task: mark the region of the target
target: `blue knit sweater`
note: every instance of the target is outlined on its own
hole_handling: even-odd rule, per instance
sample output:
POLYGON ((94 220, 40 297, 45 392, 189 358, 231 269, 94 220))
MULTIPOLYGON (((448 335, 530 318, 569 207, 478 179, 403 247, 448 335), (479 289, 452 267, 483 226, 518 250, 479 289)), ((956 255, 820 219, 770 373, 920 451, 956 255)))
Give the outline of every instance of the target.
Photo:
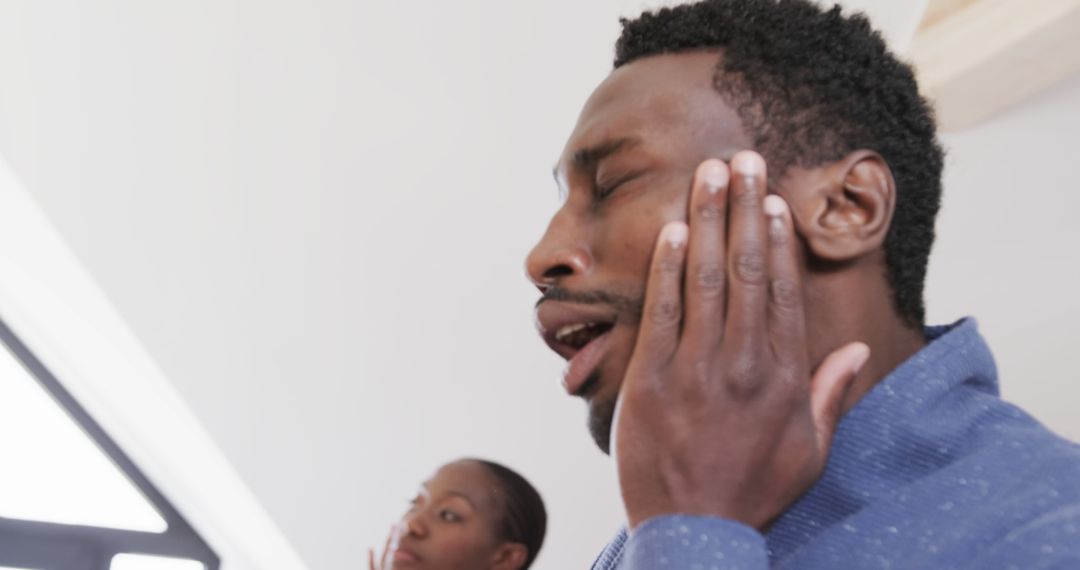
POLYGON ((720 518, 674 515, 647 520, 631 535, 621 531, 592 566, 604 570, 718 570, 774 568, 823 569, 1049 569, 1080 568, 1080 447, 1056 436, 1019 408, 1000 400, 993 357, 972 320, 963 320, 953 326, 927 328, 928 345, 885 378, 845 416, 838 427, 826 469, 820 480, 776 521, 765 536, 741 523, 720 518))

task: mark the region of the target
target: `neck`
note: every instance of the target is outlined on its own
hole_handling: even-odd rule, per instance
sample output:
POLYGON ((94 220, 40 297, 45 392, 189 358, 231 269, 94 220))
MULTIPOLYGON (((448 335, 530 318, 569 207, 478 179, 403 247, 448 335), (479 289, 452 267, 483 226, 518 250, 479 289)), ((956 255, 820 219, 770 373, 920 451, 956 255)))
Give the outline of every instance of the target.
POLYGON ((816 367, 832 352, 851 342, 863 342, 871 348, 871 355, 847 393, 843 405, 844 414, 853 408, 864 395, 897 367, 927 344, 921 327, 913 326, 902 318, 894 307, 892 291, 883 277, 879 263, 862 262, 841 271, 815 274, 807 277, 806 288, 807 312, 807 329, 811 362, 816 367))

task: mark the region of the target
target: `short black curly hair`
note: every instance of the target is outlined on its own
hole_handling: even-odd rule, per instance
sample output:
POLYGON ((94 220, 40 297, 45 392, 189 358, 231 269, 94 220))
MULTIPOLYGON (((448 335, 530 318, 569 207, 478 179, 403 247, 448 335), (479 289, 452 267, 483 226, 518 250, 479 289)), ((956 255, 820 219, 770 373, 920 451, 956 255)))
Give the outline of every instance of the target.
POLYGON ((940 206, 943 151, 937 137, 933 110, 920 95, 911 67, 898 60, 888 49, 882 37, 862 14, 845 16, 838 5, 827 9, 805 0, 708 0, 646 12, 634 20, 622 19, 622 32, 616 44, 615 68, 648 56, 714 48, 720 52, 713 85, 737 111, 758 152, 767 158, 774 177, 794 165, 810 167, 836 160, 859 148, 877 151, 890 167, 897 186, 896 208, 884 245, 888 278, 899 314, 912 325, 922 325, 925 317, 923 291, 929 253, 934 239, 934 222, 940 206))

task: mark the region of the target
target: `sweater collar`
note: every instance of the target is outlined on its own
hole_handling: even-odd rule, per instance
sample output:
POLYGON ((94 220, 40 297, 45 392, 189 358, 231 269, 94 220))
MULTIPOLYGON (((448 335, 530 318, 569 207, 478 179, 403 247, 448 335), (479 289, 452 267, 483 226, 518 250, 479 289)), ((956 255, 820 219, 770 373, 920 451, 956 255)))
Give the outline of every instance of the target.
POLYGON ((924 332, 929 343, 883 379, 855 405, 838 425, 826 469, 819 481, 776 521, 768 535, 769 546, 774 558, 780 558, 821 531, 907 483, 952 462, 965 449, 945 443, 960 440, 956 434, 968 428, 958 399, 961 386, 997 397, 998 391, 997 373, 989 348, 978 332, 974 319, 968 318, 946 326, 927 327, 924 332))

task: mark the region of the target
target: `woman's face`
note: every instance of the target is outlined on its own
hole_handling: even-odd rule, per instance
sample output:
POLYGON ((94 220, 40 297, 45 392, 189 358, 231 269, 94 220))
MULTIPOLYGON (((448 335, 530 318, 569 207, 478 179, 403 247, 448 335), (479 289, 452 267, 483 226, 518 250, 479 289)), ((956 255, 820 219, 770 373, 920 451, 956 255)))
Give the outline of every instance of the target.
POLYGON ((496 532, 505 506, 494 476, 481 464, 469 461, 460 461, 443 466, 421 486, 410 508, 401 521, 392 550, 390 566, 392 570, 428 569, 436 570, 470 570, 500 568, 513 569, 519 567, 521 557, 513 555, 513 550, 524 547, 502 541, 496 532))

